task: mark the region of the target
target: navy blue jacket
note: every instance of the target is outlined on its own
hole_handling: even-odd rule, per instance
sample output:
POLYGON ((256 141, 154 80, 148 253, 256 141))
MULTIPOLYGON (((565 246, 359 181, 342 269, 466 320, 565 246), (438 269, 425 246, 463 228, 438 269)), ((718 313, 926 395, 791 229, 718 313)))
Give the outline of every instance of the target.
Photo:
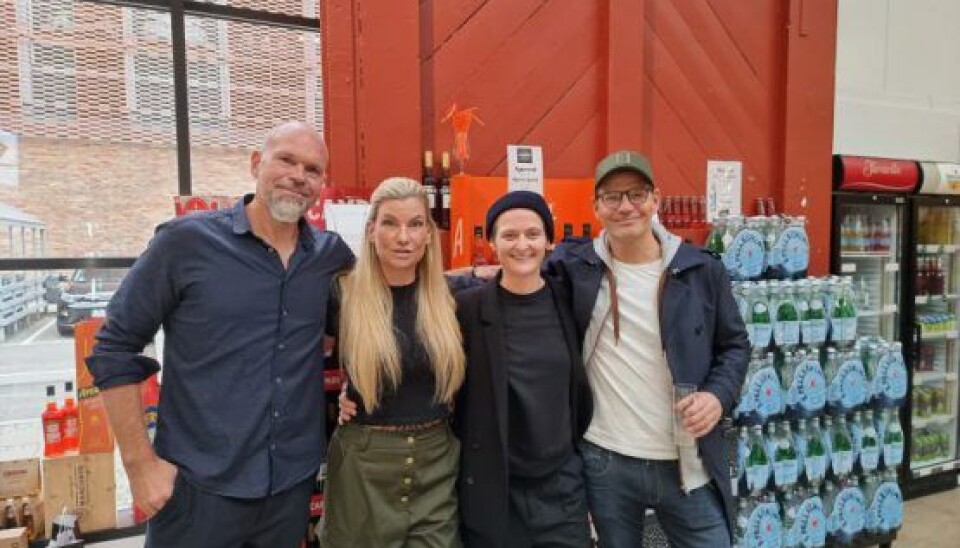
MULTIPOLYGON (((722 405, 724 415, 729 415, 735 406, 747 371, 750 349, 747 334, 731 291, 730 282, 721 262, 713 255, 699 248, 683 243, 677 247, 676 238, 658 226, 654 228, 669 261, 662 287, 660 307, 661 338, 667 361, 675 382, 696 384, 699 389, 714 394, 722 405)), ((548 275, 568 287, 572 293, 574 317, 578 336, 582 342, 586 334, 604 275, 605 263, 596 250, 592 240, 565 241, 551 254, 547 266, 548 275)), ((708 434, 698 439, 698 450, 706 471, 715 482, 723 495, 730 531, 735 511, 730 482, 727 446, 722 436, 721 427, 717 426, 708 434)))

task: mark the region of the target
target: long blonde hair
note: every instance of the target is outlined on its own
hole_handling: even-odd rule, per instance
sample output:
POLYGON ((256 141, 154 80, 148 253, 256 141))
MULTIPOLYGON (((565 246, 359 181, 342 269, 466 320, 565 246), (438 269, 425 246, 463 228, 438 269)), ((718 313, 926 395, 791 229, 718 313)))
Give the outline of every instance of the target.
POLYGON ((450 403, 463 382, 465 370, 465 360, 460 332, 455 313, 455 303, 443 274, 438 230, 430 215, 426 191, 418 182, 407 178, 395 177, 384 180, 373 192, 361 249, 356 266, 342 281, 342 300, 339 335, 341 365, 345 368, 354 387, 360 395, 367 414, 378 408, 385 382, 395 389, 401 382, 401 359, 393 327, 393 299, 370 235, 369 227, 376 222, 383 201, 417 198, 424 204, 430 236, 424 255, 417 266, 416 289, 416 334, 428 353, 436 381, 435 402, 450 403))

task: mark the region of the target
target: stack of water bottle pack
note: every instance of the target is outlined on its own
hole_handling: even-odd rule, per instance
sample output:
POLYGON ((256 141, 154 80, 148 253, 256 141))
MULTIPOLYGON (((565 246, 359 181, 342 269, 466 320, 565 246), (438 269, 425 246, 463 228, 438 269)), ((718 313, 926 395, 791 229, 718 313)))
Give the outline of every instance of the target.
POLYGON ((737 281, 754 281, 762 279, 798 279, 806 277, 809 263, 809 242, 805 227, 806 217, 769 216, 739 217, 740 216, 716 217, 706 243, 706 248, 720 255, 730 278, 737 281))
POLYGON ((895 472, 903 457, 903 438, 898 411, 907 394, 907 372, 899 342, 888 343, 877 337, 857 337, 857 303, 850 278, 831 277, 784 281, 734 282, 733 291, 748 331, 753 352, 735 416, 738 428, 737 461, 733 475, 734 489, 740 498, 735 532, 739 547, 818 547, 830 542, 845 544, 864 534, 882 535, 899 529, 902 519, 902 497, 895 472))

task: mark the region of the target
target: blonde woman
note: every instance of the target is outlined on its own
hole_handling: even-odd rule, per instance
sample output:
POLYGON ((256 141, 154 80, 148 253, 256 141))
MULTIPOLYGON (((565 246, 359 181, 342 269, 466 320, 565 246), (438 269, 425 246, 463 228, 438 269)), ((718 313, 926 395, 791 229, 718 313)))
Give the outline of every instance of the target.
POLYGON ((407 178, 391 178, 382 182, 373 193, 362 247, 355 269, 342 279, 339 325, 339 357, 350 379, 349 397, 360 404, 355 419, 335 431, 328 452, 325 523, 321 544, 326 547, 459 547, 456 486, 460 444, 449 428, 450 406, 464 378, 464 355, 452 297, 442 271, 438 233, 429 213, 427 195, 419 183, 407 178))

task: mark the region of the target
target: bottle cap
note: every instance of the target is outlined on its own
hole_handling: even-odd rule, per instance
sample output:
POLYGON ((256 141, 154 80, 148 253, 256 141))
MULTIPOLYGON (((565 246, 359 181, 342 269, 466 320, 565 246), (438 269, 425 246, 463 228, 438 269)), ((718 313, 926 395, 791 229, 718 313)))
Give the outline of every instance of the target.
POLYGON ((48 397, 51 396, 55 396, 55 387, 52 385, 46 387, 46 394, 48 397))

